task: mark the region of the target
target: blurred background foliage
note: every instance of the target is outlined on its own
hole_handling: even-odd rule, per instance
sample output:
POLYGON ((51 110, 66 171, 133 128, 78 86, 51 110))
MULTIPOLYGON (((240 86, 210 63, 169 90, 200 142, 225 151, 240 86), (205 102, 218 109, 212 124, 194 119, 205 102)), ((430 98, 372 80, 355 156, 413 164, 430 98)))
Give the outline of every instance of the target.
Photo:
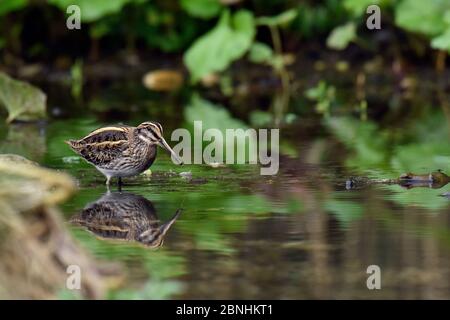
MULTIPOLYGON (((324 0, 320 1, 300 0, 106 0, 2 0, 0 4, 0 70, 12 77, 39 84, 52 83, 64 84, 70 88, 72 99, 69 103, 62 93, 49 92, 51 109, 57 104, 73 104, 63 109, 50 110, 50 116, 68 115, 70 107, 86 104, 96 113, 109 114, 117 111, 118 99, 128 101, 137 95, 161 98, 160 92, 177 92, 182 94, 166 96, 170 99, 180 98, 185 102, 191 100, 189 88, 205 89, 202 96, 232 110, 231 114, 253 125, 262 126, 288 124, 312 110, 318 114, 328 117, 343 109, 359 114, 361 121, 380 114, 370 99, 370 85, 386 84, 392 91, 401 90, 411 93, 418 86, 426 86, 435 80, 434 75, 418 80, 418 68, 425 66, 431 70, 445 71, 447 57, 450 50, 450 2, 443 0, 418 1, 410 0, 324 0), (106 106, 100 100, 98 87, 105 87, 105 80, 135 80, 142 77, 143 85, 153 93, 138 91, 131 83, 129 95, 122 86, 120 95, 107 99, 113 102, 106 106), (381 30, 369 30, 365 24, 372 13, 367 7, 375 4, 381 8, 381 30), (81 30, 68 30, 65 19, 74 14, 67 7, 74 4, 79 6, 81 15, 81 30), (355 85, 353 98, 343 97, 343 87, 348 87, 350 81, 355 85), (249 101, 251 95, 268 97, 270 93, 271 102, 249 101), (95 97, 89 96, 89 92, 94 92, 95 97)), ((29 115, 28 108, 6 97, 4 86, 0 86, 0 102, 5 105, 9 115, 8 121, 42 119, 42 97, 35 96, 28 101, 40 100, 40 107, 29 115)), ((173 110, 160 110, 170 115, 173 110)))
POLYGON ((353 43, 367 49, 376 50, 373 42, 377 41, 364 26, 367 18, 366 8, 374 3, 381 7, 383 29, 395 29, 397 33, 406 39, 406 44, 411 51, 424 52, 429 47, 447 52, 450 51, 450 3, 445 0, 418 1, 412 0, 325 0, 321 1, 263 0, 114 0, 110 1, 96 0, 2 0, 0 4, 1 31, 0 42, 2 62, 8 64, 7 53, 30 61, 55 59, 58 55, 66 55, 74 59, 81 57, 96 57, 100 54, 106 55, 123 50, 152 50, 162 52, 183 54, 184 62, 194 82, 211 73, 226 70, 232 62, 249 53, 250 60, 256 63, 270 62, 279 65, 279 36, 292 48, 301 47, 305 41, 313 39, 325 40, 329 48, 343 50, 353 43), (66 8, 72 4, 78 5, 81 10, 82 29, 78 31, 72 31, 65 28, 66 8))

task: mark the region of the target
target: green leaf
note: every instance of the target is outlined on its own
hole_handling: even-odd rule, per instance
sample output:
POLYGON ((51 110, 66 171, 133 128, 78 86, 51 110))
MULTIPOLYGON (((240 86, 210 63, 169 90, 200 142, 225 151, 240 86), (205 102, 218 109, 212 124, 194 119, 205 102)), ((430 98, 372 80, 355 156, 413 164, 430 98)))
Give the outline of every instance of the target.
POLYGON ((249 59, 251 62, 258 63, 268 63, 273 57, 273 52, 272 48, 264 43, 258 42, 256 42, 251 46, 249 54, 249 59))
POLYGON ((253 14, 245 10, 239 10, 232 17, 229 10, 224 10, 218 24, 209 32, 194 42, 194 43, 187 51, 184 57, 184 62, 191 73, 193 82, 197 81, 208 74, 225 70, 232 62, 243 56, 250 47, 255 34, 255 27, 253 14))
POLYGON ((432 48, 442 50, 448 51, 450 54, 450 29, 448 29, 445 33, 439 36, 432 39, 431 46, 432 48))
POLYGON ((342 50, 346 48, 350 42, 356 39, 356 25, 352 22, 347 23, 347 24, 337 27, 332 31, 327 40, 327 47, 337 50, 342 50))
POLYGON ((28 3, 28 0, 1 0, 0 3, 0 16, 4 15, 10 12, 24 8, 28 3))
MULTIPOLYGON (((233 118, 227 109, 220 105, 216 105, 208 101, 203 99, 199 95, 194 95, 189 105, 185 110, 185 118, 188 123, 193 124, 194 121, 202 121, 202 130, 213 129, 219 129, 225 137, 226 133, 226 129, 244 129, 241 131, 236 131, 236 138, 245 138, 248 127, 243 121, 233 118)), ((217 149, 216 151, 226 157, 226 142, 225 139, 221 142, 216 142, 217 149)), ((248 136, 249 142, 254 145, 257 143, 253 136, 248 136)), ((249 159, 249 151, 246 147, 245 159, 249 159)))
POLYGON ((298 16, 298 11, 295 9, 290 9, 288 10, 283 12, 275 16, 269 17, 263 16, 256 19, 256 21, 258 25, 272 26, 285 26, 287 25, 298 16))
POLYGON ((409 31, 421 33, 430 36, 436 36, 443 33, 447 28, 444 17, 446 12, 450 9, 450 2, 446 0, 430 0, 426 1, 408 0, 404 0, 396 7, 395 16, 396 24, 401 27, 409 31))
POLYGON ((134 0, 48 0, 49 3, 54 5, 58 7, 65 12, 68 6, 72 5, 76 5, 80 7, 81 13, 81 20, 84 22, 92 22, 97 20, 105 16, 110 14, 119 12, 125 4, 132 2, 134 0))
POLYGON ((203 99, 198 95, 194 95, 191 100, 190 103, 185 110, 185 117, 186 121, 191 122, 199 120, 203 122, 203 130, 211 128, 215 128, 221 130, 224 134, 226 129, 236 129, 240 128, 245 129, 248 127, 245 123, 240 120, 233 118, 227 109, 219 105, 215 105, 207 100, 203 99))
POLYGON ((7 121, 10 122, 14 120, 18 120, 29 121, 44 118, 46 113, 46 95, 39 89, 27 83, 13 79, 4 73, 0 72, 0 103, 5 106, 9 113, 7 121))
POLYGON ((446 26, 450 27, 450 10, 447 10, 444 15, 444 22, 448 25, 446 26))
POLYGON ((212 18, 218 15, 223 7, 218 0, 181 0, 180 4, 183 9, 192 16, 198 18, 207 19, 212 18))

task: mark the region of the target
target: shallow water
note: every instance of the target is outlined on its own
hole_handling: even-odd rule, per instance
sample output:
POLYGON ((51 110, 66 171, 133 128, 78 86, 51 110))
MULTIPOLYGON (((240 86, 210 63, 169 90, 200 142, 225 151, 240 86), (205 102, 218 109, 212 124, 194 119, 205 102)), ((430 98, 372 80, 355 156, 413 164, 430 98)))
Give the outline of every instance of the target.
MULTIPOLYGON (((386 298, 450 298, 450 199, 438 196, 450 189, 448 185, 437 189, 422 187, 408 189, 397 185, 364 185, 349 191, 344 184, 350 176, 378 178, 394 178, 407 171, 426 173, 438 169, 450 172, 450 149, 448 145, 448 126, 440 108, 427 109, 426 116, 413 118, 401 127, 390 125, 381 127, 349 117, 326 120, 314 120, 321 133, 317 134, 309 130, 312 122, 300 119, 281 131, 280 172, 275 176, 260 176, 258 166, 247 165, 213 168, 206 165, 174 166, 162 149, 151 169, 152 174, 126 180, 122 191, 132 195, 120 199, 128 217, 142 211, 140 205, 155 207, 134 222, 124 226, 120 214, 114 217, 114 207, 105 205, 116 221, 103 221, 103 226, 84 227, 68 222, 84 210, 93 206, 107 192, 103 176, 72 153, 62 141, 86 135, 90 130, 109 122, 96 115, 74 120, 51 120, 48 124, 18 125, 3 129, 2 152, 18 153, 49 167, 68 172, 78 181, 80 191, 62 207, 71 233, 97 259, 121 263, 121 283, 108 294, 112 298, 212 298, 221 299, 386 298), (131 238, 127 240, 112 239, 141 224, 153 223, 154 229, 170 220, 180 208, 182 213, 163 236, 163 244, 153 249, 131 238), (369 265, 378 265, 381 271, 381 290, 369 290, 366 284, 369 265), (181 172, 191 172, 190 176, 180 176, 181 172), (111 231, 113 223, 121 225, 111 231)), ((187 124, 180 118, 159 114, 158 120, 165 126, 166 139, 170 130, 187 124)), ((135 125, 146 118, 136 114, 129 123, 135 125)))

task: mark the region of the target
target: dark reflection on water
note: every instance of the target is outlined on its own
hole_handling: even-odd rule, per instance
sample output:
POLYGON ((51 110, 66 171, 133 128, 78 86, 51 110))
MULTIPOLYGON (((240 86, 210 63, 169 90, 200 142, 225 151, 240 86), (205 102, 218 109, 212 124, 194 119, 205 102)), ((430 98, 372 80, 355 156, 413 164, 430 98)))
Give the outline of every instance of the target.
POLYGON ((71 223, 82 226, 94 234, 102 238, 132 241, 137 241, 149 247, 154 248, 160 247, 163 243, 165 235, 180 215, 181 209, 177 210, 174 216, 167 222, 160 224, 156 211, 151 201, 139 195, 127 192, 108 192, 94 202, 87 205, 80 214, 75 215, 70 219, 71 223))

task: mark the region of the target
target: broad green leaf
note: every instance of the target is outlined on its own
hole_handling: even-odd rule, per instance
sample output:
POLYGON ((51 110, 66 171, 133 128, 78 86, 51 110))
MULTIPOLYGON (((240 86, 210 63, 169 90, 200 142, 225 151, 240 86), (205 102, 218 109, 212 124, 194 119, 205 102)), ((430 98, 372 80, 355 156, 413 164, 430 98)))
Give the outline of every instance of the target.
POLYGON ((217 0, 181 0, 180 3, 183 9, 191 15, 191 16, 199 18, 206 19, 212 18, 218 15, 223 7, 221 3, 217 0))
POLYGON ((20 120, 27 121, 40 119, 45 117, 46 111, 46 95, 39 89, 27 83, 18 80, 14 80, 4 73, 0 72, 0 104, 4 105, 8 112, 8 117, 7 121, 10 122, 14 120, 20 120))
POLYGON ((66 12, 67 7, 71 5, 76 5, 80 7, 81 13, 81 20, 84 22, 92 22, 97 20, 107 15, 114 13, 119 12, 125 4, 132 2, 134 0, 48 0, 49 3, 58 6, 62 11, 66 12))
POLYGON ((199 120, 203 122, 203 130, 211 128, 217 128, 223 132, 227 129, 236 129, 240 128, 245 129, 248 127, 245 123, 240 120, 233 118, 227 109, 219 105, 216 105, 204 99, 197 95, 194 95, 191 100, 190 104, 188 106, 185 110, 185 118, 187 122, 199 121, 199 120))
MULTIPOLYGON (((240 120, 233 118, 227 109, 219 105, 216 105, 199 97, 198 95, 194 95, 189 105, 185 110, 185 120, 191 125, 195 121, 202 121, 202 130, 212 129, 211 128, 220 130, 225 137, 226 129, 244 129, 241 131, 236 131, 236 138, 241 138, 246 139, 246 131, 248 127, 245 123, 240 120)), ((226 145, 227 141, 224 139, 220 145, 218 141, 216 143, 217 149, 216 151, 226 156, 226 145)), ((248 144, 256 145, 257 142, 254 136, 248 136, 248 144)), ((249 159, 249 148, 245 148, 245 159, 249 159)))
POLYGON ((444 15, 444 21, 447 25, 448 26, 450 27, 450 10, 447 10, 444 15))
POLYGON ((1 16, 13 11, 22 9, 23 8, 28 4, 28 0, 1 0, 0 3, 0 16, 1 16))
POLYGON ((356 26, 354 22, 350 22, 344 25, 336 27, 331 33, 327 39, 327 47, 337 50, 342 50, 346 48, 349 44, 351 42, 356 39, 356 26))
POLYGON ((295 9, 290 9, 275 16, 269 17, 264 16, 262 17, 258 17, 256 21, 258 25, 275 26, 283 26, 287 25, 293 20, 297 17, 298 11, 295 9))
POLYGON ((439 36, 432 39, 431 46, 432 48, 442 50, 448 51, 450 54, 450 29, 448 29, 445 33, 439 36))
POLYGON ((255 34, 255 27, 253 15, 250 11, 241 10, 232 15, 229 10, 224 10, 218 24, 209 32, 194 42, 194 44, 189 48, 184 57, 184 61, 192 76, 192 81, 194 82, 211 73, 225 70, 233 61, 243 56, 250 47, 255 34))
POLYGON ((270 61, 270 60, 273 56, 273 52, 272 48, 264 43, 258 42, 256 42, 251 46, 249 54, 249 59, 251 62, 258 63, 266 63, 270 61))
POLYGON ((436 36, 445 32, 447 26, 444 18, 445 14, 450 8, 450 2, 447 0, 430 0, 426 1, 408 0, 404 0, 396 7, 395 16, 396 24, 401 27, 409 31, 421 33, 430 36, 436 36))

